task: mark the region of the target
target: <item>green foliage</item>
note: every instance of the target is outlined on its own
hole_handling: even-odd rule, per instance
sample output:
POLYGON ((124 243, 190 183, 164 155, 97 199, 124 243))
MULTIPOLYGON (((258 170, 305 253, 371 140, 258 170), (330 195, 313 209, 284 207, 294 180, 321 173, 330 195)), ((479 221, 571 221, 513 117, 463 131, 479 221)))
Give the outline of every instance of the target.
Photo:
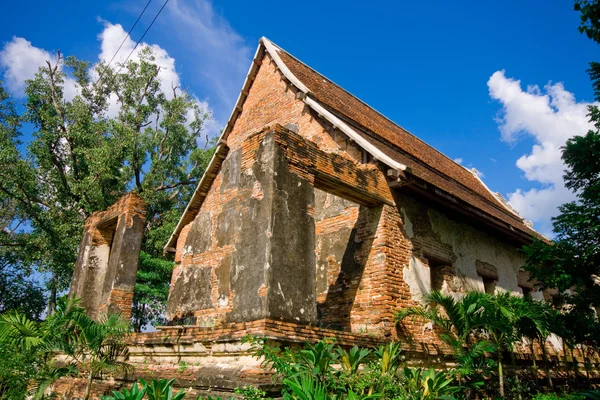
POLYGON ((175 381, 175 379, 168 380, 164 379, 159 380, 153 380, 147 384, 144 380, 140 380, 140 381, 147 392, 147 398, 150 400, 182 400, 185 396, 185 390, 183 389, 173 395, 173 390, 172 386, 175 381))
POLYGON ((132 313, 132 324, 135 331, 139 332, 145 326, 149 324, 156 325, 165 323, 164 318, 165 306, 169 291, 169 284, 171 275, 173 268, 173 262, 168 260, 154 257, 143 251, 140 254, 139 265, 134 293, 132 313))
MULTIPOLYGON (((532 400, 581 400, 587 397, 584 395, 564 393, 539 393, 532 397, 532 400)), ((592 396, 591 399, 595 399, 592 396)))
POLYGON ((442 330, 440 338, 452 348, 456 359, 459 364, 455 372, 460 385, 472 389, 478 389, 482 384, 484 378, 489 375, 494 364, 486 358, 486 353, 496 352, 496 363, 499 385, 500 395, 504 396, 503 352, 512 352, 513 345, 524 337, 545 340, 549 333, 551 311, 549 307, 528 297, 514 296, 507 292, 499 293, 493 295, 480 292, 469 292, 458 300, 451 296, 435 292, 428 294, 426 307, 415 307, 399 311, 395 317, 399 323, 409 317, 416 317, 431 321, 442 330))
POLYGON ((443 331, 442 339, 449 344, 460 343, 468 344, 471 334, 475 332, 483 326, 485 322, 483 314, 483 300, 486 296, 485 293, 474 291, 468 292, 460 301, 451 296, 445 295, 438 291, 432 291, 427 297, 428 307, 412 307, 398 311, 396 314, 396 321, 400 322, 408 317, 416 317, 431 321, 443 331))
POLYGON ((0 363, 0 398, 15 399, 24 399, 28 389, 34 398, 41 398, 46 388, 55 380, 62 376, 71 375, 87 371, 88 379, 85 398, 89 398, 89 390, 94 377, 100 373, 130 370, 130 366, 124 361, 127 356, 126 347, 121 339, 128 330, 128 322, 117 315, 110 315, 98 323, 90 319, 76 301, 68 301, 63 298, 58 303, 57 312, 43 322, 32 321, 22 314, 10 312, 0 316, 0 354, 4 362, 0 363), (58 351, 64 355, 64 365, 56 366, 54 356, 58 351))
POLYGON ((104 400, 141 400, 144 396, 147 389, 145 385, 140 388, 137 382, 128 390, 125 388, 120 391, 113 391, 111 396, 102 396, 101 399, 104 400))
POLYGON ((260 400, 265 399, 266 394, 267 393, 262 390, 258 388, 255 386, 248 386, 241 388, 237 388, 235 389, 235 393, 241 395, 244 400, 260 400))
MULTIPOLYGON (((162 259, 162 250, 197 182, 212 155, 212 149, 201 146, 203 123, 209 116, 190 95, 176 88, 166 93, 161 90, 158 67, 150 48, 140 51, 140 59, 112 69, 102 64, 98 67, 105 70, 104 79, 95 84, 90 77, 88 63, 69 57, 65 59, 59 54, 56 63, 47 63, 26 85, 25 112, 19 114, 0 82, 0 204, 6 205, 0 213, 0 261, 20 270, 27 276, 34 270, 49 274, 50 310, 55 308, 56 293, 68 287, 84 221, 94 211, 105 209, 126 192, 134 190, 148 203, 146 227, 143 249, 150 257, 162 259), (76 80, 78 93, 73 99, 65 97, 64 82, 68 73, 76 80), (21 126, 24 122, 34 129, 32 139, 22 144, 21 126), (109 107, 109 98, 117 102, 118 110, 109 107)), ((140 286, 148 290, 136 297, 135 323, 137 327, 156 320, 164 301, 164 286, 169 281, 160 282, 155 291, 149 290, 163 274, 164 266, 147 261, 140 269, 140 286), (157 277, 147 275, 158 271, 157 277)))
POLYGON ((380 345, 376 350, 375 348, 374 353, 377 357, 377 360, 380 367, 381 374, 386 375, 391 374, 395 374, 398 369, 401 365, 403 361, 401 343, 399 342, 390 342, 384 345, 380 345))
POLYGON ((443 372, 410 368, 404 365, 401 344, 392 342, 371 350, 355 346, 347 351, 330 340, 323 340, 313 344, 306 343, 302 348, 281 348, 272 346, 265 339, 245 338, 254 345, 254 356, 263 358, 263 367, 273 369, 276 378, 282 382, 283 386, 282 396, 286 399, 372 399, 376 398, 393 399, 435 399, 444 396, 449 396, 457 390, 452 384, 456 382, 452 371, 443 372))
MULTIPOLYGON (((525 267, 542 290, 552 290, 558 293, 554 300, 555 307, 563 312, 555 316, 555 325, 561 328, 557 334, 562 337, 570 348, 578 344, 596 347, 600 345, 600 324, 597 313, 592 309, 600 307, 600 286, 597 281, 600 274, 600 252, 598 252, 600 234, 600 111, 596 106, 590 105, 588 117, 592 127, 585 135, 575 136, 569 139, 562 148, 562 158, 566 167, 564 176, 565 186, 573 191, 577 196, 577 201, 564 204, 559 208, 560 214, 553 219, 554 243, 537 241, 524 248, 527 258, 525 267)), ((581 20, 579 30, 595 42, 600 44, 600 3, 596 0, 575 0, 574 9, 579 12, 581 20)), ((600 100, 600 62, 591 62, 588 70, 594 91, 596 100, 600 100)))
POLYGON ((586 34, 587 37, 597 42, 600 42, 600 33, 598 20, 600 22, 600 3, 596 0, 575 0, 574 7, 575 11, 579 11, 581 20, 579 31, 586 34))
POLYGON ((457 391, 457 387, 450 386, 453 380, 447 373, 441 372, 437 372, 433 369, 425 370, 421 368, 410 368, 404 367, 401 375, 407 395, 406 397, 412 399, 417 398, 422 400, 429 399, 436 399, 443 395, 447 396, 457 391))
POLYGON ((325 386, 318 380, 315 377, 308 374, 300 374, 302 375, 297 375, 290 378, 284 378, 282 384, 287 389, 283 393, 284 400, 327 400, 329 397, 325 386))
MULTIPOLYGON (((581 397, 577 397, 580 399, 582 398, 594 400, 600 400, 600 391, 596 390, 594 391, 588 391, 581 393, 581 397)), ((549 399, 535 399, 538 400, 551 400, 549 399)), ((572 399, 575 400, 576 400, 576 398, 572 399)))
POLYGON ((167 380, 165 379, 153 380, 149 382, 142 380, 135 383, 129 391, 125 388, 120 391, 113 391, 111 396, 103 396, 101 400, 139 400, 146 398, 149 400, 182 400, 185 396, 185 391, 182 389, 174 395, 172 387, 176 379, 167 380))
POLYGON ((339 362, 346 373, 351 375, 357 373, 359 368, 364 361, 371 355, 371 350, 364 348, 359 348, 358 346, 354 346, 348 351, 347 351, 341 347, 337 347, 336 350, 338 353, 338 358, 339 362))
POLYGON ((43 288, 31 278, 27 278, 25 273, 20 269, 8 264, 5 259, 4 266, 2 268, 3 260, 0 259, 0 314, 13 310, 25 314, 29 318, 35 320, 40 320, 46 304, 46 298, 43 292, 43 288))

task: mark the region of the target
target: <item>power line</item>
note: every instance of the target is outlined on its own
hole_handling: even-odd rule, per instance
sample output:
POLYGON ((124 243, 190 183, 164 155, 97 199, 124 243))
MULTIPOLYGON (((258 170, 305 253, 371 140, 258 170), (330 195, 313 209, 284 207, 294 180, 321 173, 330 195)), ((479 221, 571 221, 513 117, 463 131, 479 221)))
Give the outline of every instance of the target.
POLYGON ((141 37, 137 42, 125 60, 120 66, 115 75, 116 76, 127 62, 138 46, 144 38, 147 33, 153 25, 156 20, 170 0, 166 0, 154 18, 141 37))
POLYGON ((99 76, 95 83, 96 84, 100 81, 101 81, 105 73, 116 56, 128 38, 130 37, 131 33, 138 23, 148 7, 152 0, 149 0, 148 2, 127 34, 112 57, 99 76))

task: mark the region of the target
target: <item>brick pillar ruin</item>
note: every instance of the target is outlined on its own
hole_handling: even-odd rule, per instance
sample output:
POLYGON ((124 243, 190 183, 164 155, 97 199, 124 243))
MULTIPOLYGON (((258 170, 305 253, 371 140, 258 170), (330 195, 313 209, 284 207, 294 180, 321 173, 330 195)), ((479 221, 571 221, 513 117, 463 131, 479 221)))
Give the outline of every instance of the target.
POLYGON ((119 313, 128 319, 131 315, 132 303, 142 239, 145 225, 146 205, 142 199, 133 192, 122 197, 113 205, 106 210, 93 213, 86 221, 72 280, 69 294, 69 298, 81 298, 81 304, 92 318, 96 319, 107 313, 119 313))
POLYGON ((270 320, 352 331, 369 329, 369 332, 392 331, 394 294, 390 292, 388 282, 397 271, 388 270, 385 260, 391 242, 385 239, 390 228, 381 217, 385 205, 391 207, 393 199, 384 176, 374 165, 359 166, 342 156, 321 151, 316 145, 282 126, 277 125, 251 135, 243 142, 241 147, 230 152, 214 185, 207 190, 207 198, 192 221, 183 230, 178 240, 176 257, 167 309, 167 317, 172 325, 193 325, 203 327, 214 327, 222 324, 270 320))
POLYGON ((252 173, 241 174, 241 187, 255 188, 253 198, 242 210, 240 238, 234 254, 231 275, 231 288, 234 292, 232 312, 228 316, 229 321, 249 321, 264 318, 306 323, 314 322, 316 317, 315 284, 315 255, 314 251, 315 225, 314 216, 307 211, 314 205, 314 188, 310 183, 289 171, 288 162, 283 152, 276 143, 274 134, 267 134, 258 147, 250 168, 252 173))

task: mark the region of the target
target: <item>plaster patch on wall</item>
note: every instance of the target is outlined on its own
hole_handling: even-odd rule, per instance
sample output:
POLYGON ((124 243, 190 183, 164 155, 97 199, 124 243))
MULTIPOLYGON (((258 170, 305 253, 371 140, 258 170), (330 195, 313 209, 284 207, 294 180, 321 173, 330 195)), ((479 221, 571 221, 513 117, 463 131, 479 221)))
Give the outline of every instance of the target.
POLYGON ((494 265, 498 271, 498 276, 497 288, 520 293, 517 280, 517 275, 520 267, 524 264, 525 258, 512 246, 493 238, 487 234, 466 224, 453 221, 435 209, 427 209, 433 232, 438 236, 441 242, 451 246, 456 257, 453 265, 457 271, 457 275, 461 276, 464 282, 464 290, 484 290, 483 282, 477 273, 476 264, 478 260, 494 265))
POLYGON ((563 347, 562 340, 556 335, 555 334, 551 334, 550 336, 549 334, 548 341, 549 343, 556 352, 558 352, 562 351, 563 347))
POLYGON ((409 285, 413 301, 423 302, 425 294, 429 293, 431 285, 430 270, 423 262, 413 255, 410 260, 408 268, 404 268, 403 275, 404 281, 409 285))
POLYGON ((413 238, 414 236, 413 225, 408 216, 405 209, 401 208, 402 217, 403 221, 404 229, 407 237, 409 238, 413 238))

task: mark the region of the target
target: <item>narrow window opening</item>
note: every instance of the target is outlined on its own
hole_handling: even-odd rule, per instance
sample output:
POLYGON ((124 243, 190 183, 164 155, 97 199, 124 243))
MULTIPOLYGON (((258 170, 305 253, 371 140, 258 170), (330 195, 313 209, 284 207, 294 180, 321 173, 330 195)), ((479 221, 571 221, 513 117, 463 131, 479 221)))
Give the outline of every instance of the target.
POLYGON ((494 294, 495 292, 497 281, 496 279, 490 277, 486 277, 482 276, 483 283, 484 287, 484 292, 488 294, 494 294))
POLYGON ((498 272, 497 268, 493 265, 476 259, 476 269, 477 273, 482 280, 483 284, 483 288, 485 293, 494 295, 498 281, 498 272))
POLYGON ((531 294, 532 290, 530 287, 524 286, 518 286, 521 288, 523 296, 527 296, 531 294))
POLYGON ((426 257, 430 271, 430 291, 440 291, 442 290, 445 278, 445 274, 450 263, 446 261, 441 260, 434 257, 426 256, 426 257))

